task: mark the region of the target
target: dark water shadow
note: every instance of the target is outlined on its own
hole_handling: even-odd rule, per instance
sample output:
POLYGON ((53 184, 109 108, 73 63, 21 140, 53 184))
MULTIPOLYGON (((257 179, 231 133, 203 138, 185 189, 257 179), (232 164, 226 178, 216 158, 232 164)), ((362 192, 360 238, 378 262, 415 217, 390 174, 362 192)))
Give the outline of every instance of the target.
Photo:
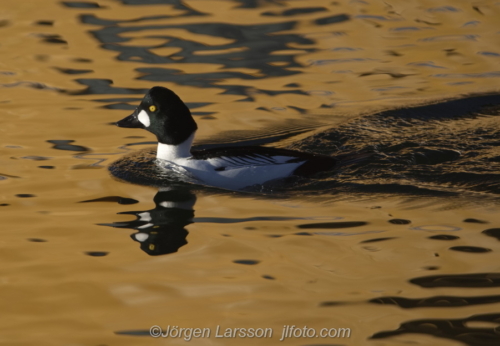
POLYGON ((376 298, 369 300, 369 303, 384 305, 394 305, 404 309, 423 308, 442 308, 459 307, 477 305, 500 303, 500 295, 492 295, 488 296, 463 297, 455 296, 437 296, 422 298, 387 297, 376 298))
POLYGON ((470 288, 474 287, 479 288, 500 287, 500 273, 477 273, 473 274, 447 274, 428 276, 415 278, 410 280, 410 283, 426 288, 451 287, 459 287, 470 288))
MULTIPOLYGON (((239 25, 223 23, 209 23, 152 25, 147 21, 159 19, 159 17, 133 19, 134 26, 127 25, 130 21, 101 19, 92 13, 80 16, 82 23, 103 27, 90 32, 100 42, 103 49, 118 52, 116 60, 139 62, 152 65, 163 65, 159 67, 141 67, 136 70, 141 75, 137 79, 158 82, 170 82, 204 88, 216 87, 224 90, 223 94, 246 95, 248 87, 237 85, 219 85, 218 83, 229 78, 244 79, 261 79, 291 75, 301 73, 292 69, 303 66, 296 62, 292 53, 273 55, 275 51, 287 51, 290 45, 313 45, 313 41, 297 34, 279 34, 279 32, 293 29, 297 22, 293 21, 277 23, 246 25, 239 25), (201 42, 169 34, 167 29, 181 29, 196 35, 206 35, 229 40, 232 43, 208 45, 201 42), (178 66, 179 62, 224 65, 217 72, 199 73, 187 73, 177 68, 168 68, 162 67, 171 64, 178 66), (145 37, 154 38, 164 42, 149 47, 145 46, 121 45, 132 39, 124 37, 128 32, 155 31, 154 35, 145 34, 145 37), (176 53, 164 56, 155 54, 152 50, 167 47, 179 49, 176 53), (240 68, 255 70, 255 73, 239 72, 233 70, 240 68), (136 25, 139 21, 143 26, 136 25)), ((300 89, 292 90, 270 91, 260 90, 264 93, 294 93, 305 94, 300 89)), ((312 48, 302 48, 309 52, 316 49, 312 48)), ((245 100, 253 100, 250 96, 245 100)))
POLYGON ((452 319, 422 319, 409 321, 401 324, 398 330, 379 332, 371 336, 371 339, 382 339, 394 336, 409 334, 425 334, 440 338, 448 339, 458 341, 470 346, 495 346, 500 344, 500 334, 497 332, 500 325, 500 313, 493 313, 489 314, 479 314, 464 318, 452 319), (485 322, 497 324, 497 327, 474 327, 473 322, 485 322))
MULTIPOLYGON (((301 19, 294 20, 295 16, 326 13, 319 17, 315 16, 314 23, 317 27, 351 21, 351 17, 346 14, 329 14, 326 7, 300 7, 280 9, 286 5, 277 0, 275 9, 262 12, 265 22, 253 24, 241 24, 218 22, 214 23, 203 19, 210 15, 195 10, 183 1, 152 1, 156 4, 170 5, 177 10, 175 14, 169 13, 123 20, 107 19, 102 17, 99 12, 81 14, 79 18, 83 24, 98 27, 88 32, 101 44, 102 49, 117 52, 116 59, 121 62, 140 62, 152 67, 137 67, 138 79, 154 82, 168 82, 202 88, 215 88, 222 89, 222 94, 241 95, 245 97, 239 101, 254 101, 252 94, 261 93, 269 95, 290 94, 308 94, 299 88, 288 87, 280 90, 270 90, 251 88, 237 84, 220 83, 228 79, 251 80, 263 80, 267 78, 289 76, 302 73, 299 68, 305 67, 295 59, 295 54, 290 48, 298 45, 303 52, 316 52, 313 40, 301 34, 294 34, 285 32, 295 28, 301 19), (181 64, 202 64, 222 67, 210 71, 196 73, 184 71, 181 64), (134 44, 134 38, 127 37, 132 33, 136 35, 143 32, 142 37, 156 39, 157 43, 149 45, 134 44), (200 17, 195 23, 171 24, 171 19, 194 17, 200 17), (158 49, 171 48, 174 53, 156 53, 158 49), (188 35, 179 35, 170 29, 184 30, 188 35), (291 18, 286 21, 278 20, 282 18, 291 18), (211 37, 218 40, 211 43, 211 37), (276 22, 268 22, 275 17, 276 22)), ((106 79, 79 79, 75 81, 87 86, 86 93, 100 93, 98 88, 90 88, 90 84, 104 84, 106 79)), ((262 6, 263 2, 242 1, 235 3, 235 8, 253 8, 262 6)), ((123 5, 148 5, 149 2, 128 1, 122 0, 123 5)))
MULTIPOLYGON (((414 320, 402 323, 397 330, 377 332, 370 339, 382 339, 405 334, 425 334, 440 338, 458 341, 471 346, 491 346, 500 344, 500 335, 498 331, 500 327, 500 313, 494 313, 473 315, 469 317, 450 319, 435 319, 431 318, 414 320), (497 325, 489 326, 484 326, 484 322, 497 325)), ((395 305, 404 309, 427 308, 453 308, 500 303, 500 295, 488 295, 486 296, 435 296, 424 298, 384 297, 372 299, 368 303, 386 305, 395 305)), ((422 277, 411 279, 410 282, 425 288, 440 288, 444 287, 463 288, 491 288, 500 286, 500 273, 477 273, 473 274, 445 274, 422 277)))

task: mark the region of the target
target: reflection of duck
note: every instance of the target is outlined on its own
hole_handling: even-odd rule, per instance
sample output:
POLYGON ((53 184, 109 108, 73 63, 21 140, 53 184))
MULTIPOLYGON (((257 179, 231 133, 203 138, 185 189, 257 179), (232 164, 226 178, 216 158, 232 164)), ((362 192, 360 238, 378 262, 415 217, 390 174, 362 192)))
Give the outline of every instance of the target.
POLYGON ((188 190, 166 190, 162 189, 155 195, 154 200, 156 206, 153 210, 123 212, 118 214, 128 214, 135 215, 138 219, 127 222, 120 222, 100 225, 110 226, 120 228, 128 228, 137 230, 138 232, 131 235, 131 238, 139 243, 142 250, 152 256, 172 253, 177 252, 179 248, 187 244, 186 238, 188 234, 184 227, 193 222, 194 212, 193 208, 196 200, 195 195, 188 190))
POLYGON ((235 190, 277 179, 293 176, 309 176, 319 172, 337 168, 342 165, 352 163, 366 156, 366 154, 345 155, 341 158, 314 154, 284 149, 263 147, 234 147, 218 148, 196 151, 191 151, 191 147, 197 126, 188 108, 176 94, 167 88, 159 87, 153 87, 147 93, 134 113, 118 122, 117 126, 129 128, 143 128, 156 135, 158 140, 157 158, 163 160, 164 164, 207 185, 235 190))

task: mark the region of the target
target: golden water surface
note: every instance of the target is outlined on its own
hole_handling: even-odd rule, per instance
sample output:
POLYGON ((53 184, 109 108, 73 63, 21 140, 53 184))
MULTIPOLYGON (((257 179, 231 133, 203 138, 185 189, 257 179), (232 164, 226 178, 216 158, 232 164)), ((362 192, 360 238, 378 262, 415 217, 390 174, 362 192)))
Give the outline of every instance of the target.
POLYGON ((499 189, 494 187, 499 177, 498 122, 495 111, 448 122, 435 118, 397 123, 389 118, 371 116, 386 109, 459 98, 466 95, 497 92, 500 79, 500 3, 495 1, 321 0, 176 0, 14 1, 0 1, 0 214, 2 222, 0 248, 0 343, 7 345, 179 345, 189 343, 181 338, 150 337, 149 327, 210 328, 212 335, 188 341, 197 345, 496 345, 500 344, 499 189), (333 137, 336 148, 379 149, 386 158, 371 167, 368 161, 365 174, 337 187, 331 179, 288 194, 246 194, 199 189, 187 193, 193 209, 167 208, 157 188, 126 183, 112 178, 107 168, 116 160, 154 142, 154 136, 142 130, 118 128, 110 124, 128 115, 154 84, 172 88, 190 107, 197 122, 199 143, 236 142, 238 137, 265 139, 289 134, 266 143, 335 154, 321 143, 333 137), (411 149, 431 143, 446 159, 409 168, 398 159, 414 152, 386 150, 394 139, 411 149), (349 338, 292 337, 279 341, 285 325, 313 328, 350 328, 349 338), (216 328, 273 328, 272 338, 215 337, 216 328), (151 226, 150 236, 166 233, 166 242, 140 244, 129 236, 151 226), (486 173, 490 185, 469 189, 468 180, 486 173), (123 212, 149 212, 154 220, 140 223, 135 216, 123 212), (423 195, 398 192, 401 186, 431 190, 423 195), (456 148, 467 161, 454 167, 451 163, 456 148), (379 190, 348 189, 353 183, 379 190), (160 244, 179 244, 164 252, 160 244), (477 156, 487 158, 479 168, 477 156), (359 139, 349 143, 350 134, 359 139))

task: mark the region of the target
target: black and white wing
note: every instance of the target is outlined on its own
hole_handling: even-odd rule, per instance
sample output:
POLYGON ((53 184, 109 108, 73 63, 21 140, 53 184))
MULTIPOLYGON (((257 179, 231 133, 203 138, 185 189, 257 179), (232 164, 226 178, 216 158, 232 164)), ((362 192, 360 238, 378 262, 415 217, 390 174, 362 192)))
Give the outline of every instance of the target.
POLYGON ((338 164, 338 160, 332 157, 285 149, 278 148, 258 147, 232 147, 218 148, 196 151, 192 151, 193 158, 200 160, 207 160, 214 166, 216 171, 222 171, 252 166, 280 166, 293 168, 293 175, 309 176, 321 171, 329 170, 333 168, 338 164))

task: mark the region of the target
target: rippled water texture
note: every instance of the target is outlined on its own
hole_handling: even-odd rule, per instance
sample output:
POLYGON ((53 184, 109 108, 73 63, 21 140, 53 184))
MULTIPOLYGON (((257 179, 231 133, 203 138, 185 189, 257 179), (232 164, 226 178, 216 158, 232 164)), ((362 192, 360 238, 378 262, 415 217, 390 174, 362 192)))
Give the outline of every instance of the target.
POLYGON ((449 1, 120 0, 79 1, 4 1, 0 3, 0 161, 2 236, 0 255, 0 341, 7 345, 135 345, 184 344, 183 339, 156 339, 148 336, 151 325, 210 328, 212 336, 189 341, 198 345, 484 345, 500 345, 500 274, 499 261, 500 91, 500 3, 493 1, 449 1), (171 88, 188 104, 198 124, 196 147, 263 145, 334 155, 355 151, 374 152, 372 157, 342 170, 239 192, 225 191, 179 181, 155 168, 154 136, 142 130, 117 128, 112 124, 130 113, 154 84, 171 88), (315 328, 350 328, 350 337, 327 339, 299 337, 279 341, 284 325, 315 328), (273 338, 215 338, 215 328, 273 328, 273 338))

